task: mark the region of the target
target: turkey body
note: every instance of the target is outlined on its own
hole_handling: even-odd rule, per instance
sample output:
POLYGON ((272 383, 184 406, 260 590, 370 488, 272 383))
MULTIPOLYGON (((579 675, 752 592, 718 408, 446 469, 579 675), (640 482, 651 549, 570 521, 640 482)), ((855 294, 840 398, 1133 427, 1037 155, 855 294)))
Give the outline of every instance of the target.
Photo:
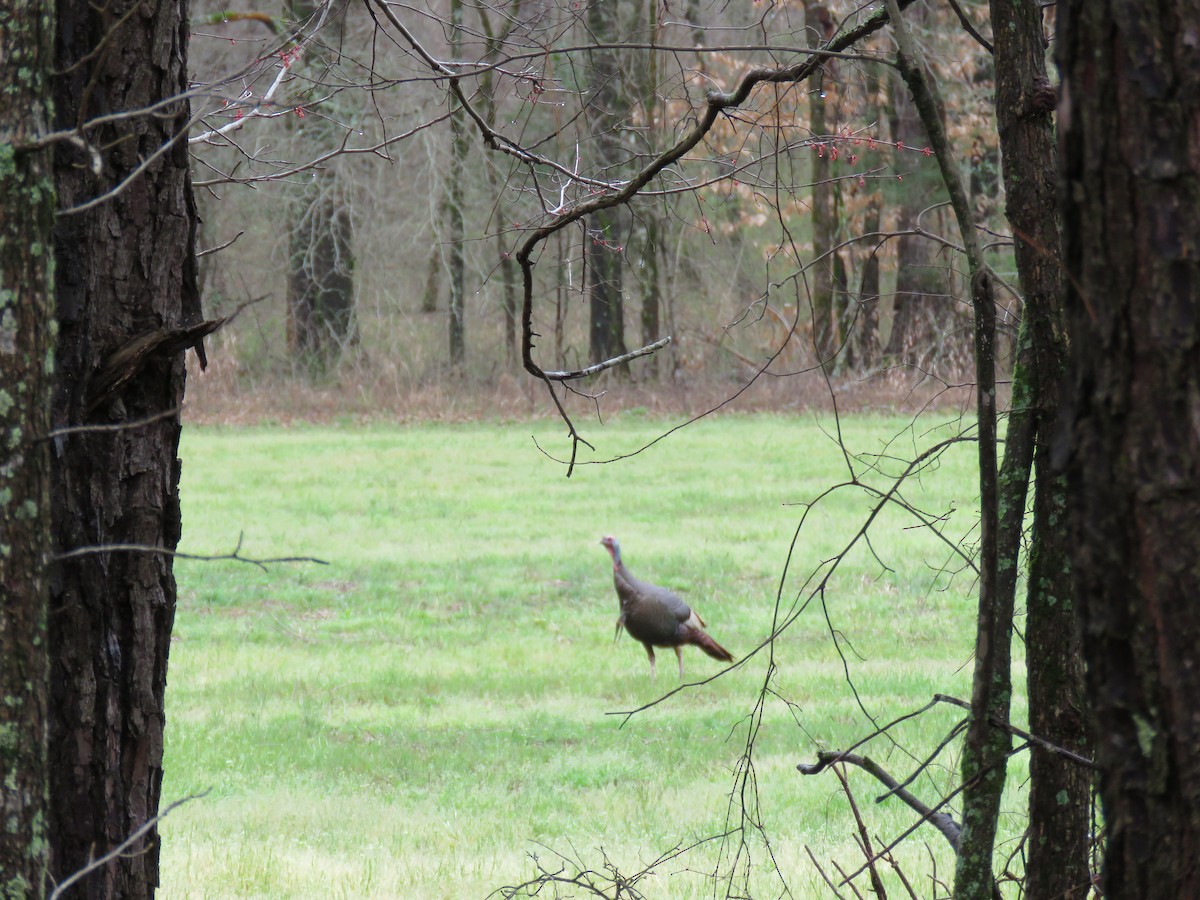
POLYGON ((652 677, 656 674, 654 647, 669 647, 674 649, 678 660, 680 680, 684 677, 682 647, 689 645, 697 646, 709 656, 723 662, 733 662, 733 656, 705 631, 706 626, 701 617, 673 592, 641 580, 632 575, 623 563, 618 542, 610 536, 600 540, 612 556, 614 584, 620 604, 620 615, 615 628, 618 636, 622 627, 636 640, 642 643, 650 660, 652 677))

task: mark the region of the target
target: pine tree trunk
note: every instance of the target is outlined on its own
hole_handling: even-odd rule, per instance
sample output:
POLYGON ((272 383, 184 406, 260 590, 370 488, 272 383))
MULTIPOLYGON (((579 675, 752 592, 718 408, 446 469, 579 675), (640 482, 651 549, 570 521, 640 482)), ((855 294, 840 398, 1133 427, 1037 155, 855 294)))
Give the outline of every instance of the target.
POLYGON ((49 662, 47 638, 49 591, 47 564, 51 546, 50 529, 50 406, 53 351, 53 305, 49 248, 53 230, 55 203, 49 150, 11 152, 11 148, 50 130, 48 76, 53 62, 54 6, 34 3, 0 8, 0 133, 9 144, 0 155, 0 304, 0 474, 0 583, 3 587, 0 629, 0 821, 0 896, 37 899, 45 895, 48 870, 48 690, 49 662))
POLYGON ((1197 42, 1198 0, 1135 4, 1098 0, 1070 0, 1058 6, 1059 62, 1064 78, 1060 125, 1064 250, 1070 355, 1064 421, 1055 458, 1065 466, 1071 564, 1080 611, 1088 697, 1092 708, 1107 842, 1102 880, 1106 898, 1147 900, 1200 896, 1200 664, 1200 515, 1200 177, 1200 63, 1197 42))
MULTIPOLYGON (((59 881, 112 848, 157 814, 160 800, 167 659, 177 594, 170 556, 101 549, 110 544, 136 544, 173 550, 180 538, 178 413, 127 430, 70 434, 54 441, 53 537, 61 554, 93 547, 100 551, 60 561, 52 578, 50 739, 52 875, 59 881)), ((52 412, 57 426, 138 420, 179 409, 186 375, 182 353, 152 357, 112 394, 94 395, 89 390, 103 364, 134 336, 201 321, 195 262, 195 216, 185 140, 190 104, 181 100, 160 106, 156 115, 132 116, 83 131, 103 165, 93 174, 90 156, 64 143, 56 148, 55 173, 60 208, 54 253, 59 330, 58 384, 52 412), (170 147, 116 195, 84 211, 71 209, 117 187, 157 149, 170 147)), ((87 0, 60 0, 55 95, 56 127, 69 129, 107 112, 150 108, 182 93, 187 87, 188 8, 186 2, 119 2, 100 8, 87 0)), ((151 831, 144 844, 108 863, 73 890, 74 897, 151 897, 159 881, 157 832, 151 831)))

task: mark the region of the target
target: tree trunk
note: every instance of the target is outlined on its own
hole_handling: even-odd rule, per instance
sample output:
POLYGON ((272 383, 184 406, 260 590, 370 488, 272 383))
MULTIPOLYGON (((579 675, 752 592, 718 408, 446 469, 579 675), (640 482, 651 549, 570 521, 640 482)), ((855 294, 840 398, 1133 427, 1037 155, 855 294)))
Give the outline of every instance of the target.
MULTIPOLYGON (((936 258, 937 245, 922 236, 902 235, 897 240, 897 271, 891 328, 885 352, 891 362, 927 367, 943 355, 944 336, 953 326, 955 301, 950 291, 944 263, 936 258)), ((906 87, 894 72, 889 81, 890 107, 888 115, 892 140, 898 145, 894 153, 894 171, 901 177, 888 180, 887 203, 897 210, 896 230, 906 231, 923 224, 932 231, 938 231, 934 223, 919 221, 921 213, 946 197, 934 168, 911 149, 928 146, 930 139, 906 87)), ((906 11, 906 18, 917 28, 923 27, 929 10, 922 4, 916 4, 906 11)))
MULTIPOLYGON (((195 261, 195 215, 184 136, 190 112, 187 100, 166 101, 187 89, 188 6, 185 2, 93 4, 87 0, 60 0, 55 93, 57 128, 78 127, 99 155, 100 170, 93 173, 91 156, 66 143, 56 146, 55 173, 60 209, 54 252, 59 331, 58 384, 52 412, 57 426, 161 418, 126 430, 69 434, 55 441, 52 492, 53 534, 60 554, 95 547, 99 551, 60 561, 52 577, 50 745, 52 874, 58 881, 109 850, 157 814, 160 799, 167 658, 176 599, 172 560, 168 555, 103 549, 106 545, 133 544, 174 549, 180 534, 178 438, 185 377, 183 354, 152 356, 112 393, 90 395, 89 388, 106 361, 133 338, 201 320, 195 261), (88 128, 89 118, 118 111, 156 107, 155 115, 136 115, 88 128), (146 162, 145 169, 113 196, 83 211, 75 208, 114 189, 146 162)), ((158 882, 159 839, 152 829, 144 843, 101 867, 74 890, 73 897, 151 897, 158 882)))
POLYGON ((52 68, 54 24, 52 3, 0 8, 0 88, 6 101, 0 105, 0 131, 7 143, 0 153, 0 320, 0 473, 0 582, 5 590, 0 612, 0 822, 0 897, 41 898, 45 894, 48 870, 48 671, 47 622, 49 591, 47 572, 50 539, 50 405, 53 358, 53 308, 49 248, 53 230, 55 199, 49 150, 13 152, 12 147, 50 130, 48 74, 52 68))
MULTIPOLYGON (((851 310, 849 321, 854 333, 849 336, 852 353, 851 364, 864 371, 878 364, 880 358, 879 313, 881 284, 880 279, 880 243, 870 248, 862 261, 859 288, 855 303, 846 303, 851 310)), ((880 121, 884 111, 879 101, 880 89, 880 65, 876 63, 863 63, 863 104, 860 118, 868 123, 880 121)), ((876 181, 859 188, 851 187, 852 196, 860 190, 869 191, 863 216, 863 231, 867 234, 875 234, 881 231, 883 198, 876 181)))
MULTIPOLYGON (((640 213, 644 226, 644 241, 642 256, 640 325, 643 346, 653 343, 662 336, 660 323, 662 300, 660 262, 663 221, 658 203, 653 203, 640 213)), ((658 105, 659 76, 658 53, 651 51, 645 67, 645 76, 639 88, 644 108, 647 149, 652 153, 656 150, 659 142, 660 116, 658 105)), ((661 29, 661 15, 658 0, 648 0, 645 4, 645 26, 653 44, 659 44, 661 29)), ((657 352, 644 359, 644 370, 651 379, 659 375, 659 360, 657 352)))
MULTIPOLYGON (((621 215, 615 207, 594 212, 588 219, 588 269, 590 354, 595 362, 626 353, 624 335, 623 257, 624 241, 621 226, 621 215)), ((606 46, 590 51, 591 79, 587 108, 596 171, 594 175, 599 178, 617 178, 616 169, 622 161, 623 153, 620 137, 616 129, 625 121, 630 105, 621 92, 621 76, 616 49, 606 46)), ((612 2, 594 2, 588 7, 587 22, 593 41, 604 45, 616 44, 621 38, 619 26, 619 4, 612 2)))
MULTIPOLYGON (((880 266, 879 254, 881 247, 873 247, 863 265, 858 300, 857 334, 854 339, 855 348, 854 363, 865 370, 877 365, 880 355, 879 340, 880 266)), ((864 216, 863 230, 867 233, 878 233, 881 226, 882 196, 876 191, 869 199, 864 216)))
MULTIPOLYGON (((336 161, 323 169, 296 201, 291 216, 288 274, 288 350, 300 360, 322 370, 334 362, 355 336, 353 226, 343 178, 336 161)), ((322 103, 324 108, 299 120, 301 155, 311 158, 335 148, 341 138, 335 98, 322 103)), ((320 90, 326 73, 334 64, 345 33, 346 6, 342 4, 330 9, 321 31, 321 46, 334 54, 334 60, 312 60, 305 66, 316 90, 320 90)), ((312 17, 320 5, 312 0, 290 0, 288 7, 289 16, 299 23, 312 17)))
MULTIPOLYGON (((1056 155, 1051 114, 1055 96, 1047 78, 1040 7, 1009 0, 992 0, 997 114, 1007 200, 1006 215, 1016 239, 1015 253, 1024 311, 1014 382, 1023 388, 1014 394, 1010 434, 1026 432, 1033 443, 1036 472, 1033 523, 1027 594, 1026 647, 1030 730, 1054 744, 1087 756, 1083 672, 1065 536, 1059 524, 1064 514, 1063 482, 1049 468, 1049 440, 1059 407, 1059 386, 1067 353, 1062 315, 1061 241, 1057 211, 1056 155)), ((1086 896, 1089 890, 1090 772, 1039 745, 1031 748, 1030 830, 1025 889, 1028 900, 1086 896)))
POLYGON ((1196 40, 1200 1, 1170 0, 1153 4, 1118 4, 1108 0, 1071 0, 1059 6, 1059 60, 1064 79, 1060 133, 1067 312, 1071 348, 1064 419, 1056 458, 1065 467, 1072 569, 1079 606, 1107 841, 1103 876, 1105 897, 1146 899, 1200 896, 1200 664, 1200 516, 1200 248, 1200 64, 1196 40))
MULTIPOLYGON (((452 139, 447 201, 449 260, 448 355, 451 366, 461 366, 465 360, 465 236, 464 231, 465 163, 468 147, 466 132, 466 114, 461 104, 450 94, 450 120, 452 139)), ((450 0, 449 47, 451 59, 460 59, 463 31, 463 0, 450 0)))
MULTIPOLYGON (((839 341, 835 326, 834 297, 835 244, 837 227, 834 183, 832 179, 832 143, 826 140, 828 130, 826 120, 828 94, 832 87, 833 62, 831 60, 809 78, 809 130, 819 143, 812 161, 811 216, 813 263, 807 268, 810 299, 812 310, 813 344, 818 358, 827 372, 832 371, 839 341)), ((810 47, 819 47, 833 36, 835 25, 826 5, 809 1, 805 5, 806 38, 810 47)))
MULTIPOLYGON (((506 223, 511 219, 504 187, 508 180, 502 178, 500 167, 488 164, 485 169, 489 189, 495 205, 493 219, 496 224, 496 242, 504 319, 504 357, 509 367, 519 366, 520 352, 517 269, 506 223)), ((503 15, 504 25, 499 31, 495 30, 487 6, 476 7, 487 48, 485 59, 491 63, 498 62, 513 28, 519 22, 520 0, 512 0, 503 15)), ((478 81, 479 93, 484 119, 491 128, 496 128, 498 111, 496 94, 498 85, 495 70, 488 69, 480 74, 478 81)), ((464 157, 466 147, 464 134, 464 157)))
POLYGON ((999 893, 992 872, 994 845, 1011 739, 1004 727, 1008 722, 1011 693, 1010 654, 1015 567, 999 567, 1000 550, 1019 535, 1025 485, 1021 468, 1027 473, 1028 458, 1006 458, 1003 470, 997 473, 997 430, 995 364, 995 306, 991 273, 983 261, 970 201, 942 120, 940 95, 900 12, 899 0, 886 0, 898 48, 896 69, 907 85, 929 140, 955 215, 970 276, 974 332, 980 504, 977 628, 970 719, 963 743, 962 829, 956 862, 954 893, 959 900, 988 900, 999 893))
POLYGON ((304 196, 296 208, 291 230, 288 277, 289 349, 299 359, 321 370, 330 365, 354 336, 354 299, 352 243, 354 226, 332 167, 324 175, 320 184, 312 186, 316 196, 304 196))
MULTIPOLYGON (((660 239, 661 222, 656 209, 649 209, 645 213, 643 260, 642 285, 642 304, 640 318, 642 345, 648 345, 662 338, 660 320, 661 298, 661 284, 659 264, 661 250, 660 239)), ((658 353, 644 359, 644 370, 649 377, 654 378, 659 374, 658 353)))

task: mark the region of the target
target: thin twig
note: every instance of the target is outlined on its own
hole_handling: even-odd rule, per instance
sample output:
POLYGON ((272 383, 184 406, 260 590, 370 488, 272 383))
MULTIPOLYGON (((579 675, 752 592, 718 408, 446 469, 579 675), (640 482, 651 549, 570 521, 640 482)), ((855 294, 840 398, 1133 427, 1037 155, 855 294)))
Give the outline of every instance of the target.
MULTIPOLYGON (((989 721, 994 727, 998 727, 1011 734, 1089 769, 1099 770, 1099 766, 1094 760, 1055 744, 1043 738, 1021 729, 1006 722, 999 722, 993 718, 989 721)), ((970 711, 970 704, 958 698, 940 694, 934 694, 934 701, 948 703, 970 711)))
POLYGON ((232 553, 212 555, 192 554, 149 545, 127 544, 109 544, 77 548, 51 557, 53 562, 60 562, 85 556, 121 552, 145 553, 198 561, 236 561, 254 565, 264 571, 268 571, 267 564, 290 563, 312 563, 322 565, 331 565, 328 561, 313 557, 278 557, 257 559, 241 555, 243 536, 241 533, 236 546, 232 553))
POLYGON ((200 258, 220 251, 230 246, 240 238, 245 232, 244 230, 238 232, 234 237, 224 243, 214 247, 202 250, 196 251, 196 258, 200 258))
POLYGON ((179 405, 141 419, 124 422, 89 425, 67 426, 55 429, 36 440, 43 441, 52 440, 63 436, 82 433, 115 432, 136 429, 179 414, 183 411, 186 405, 179 405))
POLYGON ((841 765, 833 765, 833 771, 841 784, 848 801, 859 832, 864 854, 867 858, 872 889, 875 895, 882 900, 886 900, 886 891, 876 866, 877 859, 872 850, 870 837, 851 789, 845 770, 845 762, 841 765))
MULTIPOLYGON (((91 861, 83 868, 73 873, 61 883, 57 885, 48 900, 57 900, 70 887, 92 872, 120 856, 131 846, 176 808, 192 800, 199 799, 207 795, 210 791, 206 790, 202 793, 187 796, 172 803, 165 809, 147 821, 122 842, 103 856, 91 861)), ((146 852, 144 848, 138 852, 146 852)))
POLYGON ((815 857, 810 847, 805 844, 805 850, 813 864, 827 885, 833 892, 834 896, 841 900, 845 900, 844 896, 838 891, 837 886, 829 877, 815 857))
POLYGON ((981 46, 985 48, 990 55, 994 55, 994 49, 992 44, 985 38, 979 32, 967 16, 957 0, 948 0, 949 4, 970 36, 974 38, 981 46))

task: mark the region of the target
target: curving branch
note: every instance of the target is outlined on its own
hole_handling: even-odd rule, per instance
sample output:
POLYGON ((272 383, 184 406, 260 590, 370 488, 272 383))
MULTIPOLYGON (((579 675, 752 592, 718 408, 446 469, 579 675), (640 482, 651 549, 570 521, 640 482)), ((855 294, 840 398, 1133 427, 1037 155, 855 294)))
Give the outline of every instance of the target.
POLYGON ((954 850, 958 852, 962 828, 949 813, 939 811, 945 800, 932 808, 901 787, 899 782, 878 764, 868 757, 848 752, 820 751, 816 764, 797 764, 797 768, 803 775, 816 775, 832 764, 845 763, 861 768, 888 788, 888 796, 893 796, 902 801, 921 816, 920 822, 928 822, 940 831, 954 850))
MULTIPOLYGON (((594 197, 564 209, 561 205, 552 214, 551 220, 531 230, 514 254, 522 273, 522 364, 526 371, 546 384, 572 436, 570 475, 581 439, 552 389, 552 382, 574 380, 594 375, 639 356, 647 355, 665 346, 669 338, 648 344, 638 350, 573 371, 548 373, 533 359, 536 334, 533 328, 534 258, 538 247, 553 234, 595 212, 629 203, 644 187, 693 149, 711 132, 719 116, 743 104, 755 88, 764 84, 799 84, 819 69, 824 60, 837 55, 888 24, 891 14, 884 7, 859 24, 836 35, 825 46, 804 51, 805 60, 785 66, 758 66, 745 73, 731 92, 710 91, 693 127, 670 147, 645 164, 627 180, 612 182, 586 178, 558 163, 532 151, 493 128, 462 90, 460 79, 466 76, 461 67, 452 68, 429 52, 399 18, 385 0, 364 0, 374 19, 376 7, 436 77, 445 78, 450 92, 475 124, 487 148, 511 155, 530 166, 544 166, 572 182, 593 188, 594 197)), ((897 0, 899 10, 911 5, 916 0, 897 0)))

